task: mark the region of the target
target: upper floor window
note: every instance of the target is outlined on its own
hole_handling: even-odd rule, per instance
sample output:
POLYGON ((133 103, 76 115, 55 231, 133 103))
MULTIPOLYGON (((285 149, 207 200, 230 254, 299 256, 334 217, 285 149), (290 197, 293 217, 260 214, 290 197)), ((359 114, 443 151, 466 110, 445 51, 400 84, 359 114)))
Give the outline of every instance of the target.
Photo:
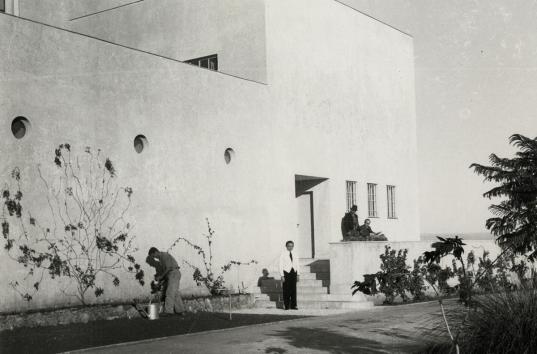
POLYGON ((19 14, 19 0, 0 0, 0 13, 4 13, 13 15, 18 16, 19 14))
POLYGON ((356 186, 357 182, 355 181, 346 181, 346 201, 347 211, 349 211, 353 205, 356 205, 356 186))
POLYGON ((200 67, 205 68, 212 70, 218 71, 218 58, 217 53, 213 55, 208 56, 187 60, 185 61, 186 63, 200 67))
POLYGON ((396 187, 392 185, 387 185, 387 217, 390 218, 395 219, 396 217, 395 195, 395 189, 396 187))
POLYGON ((371 217, 378 217, 377 206, 377 199, 376 192, 377 184, 369 183, 367 184, 368 196, 368 216, 371 217))

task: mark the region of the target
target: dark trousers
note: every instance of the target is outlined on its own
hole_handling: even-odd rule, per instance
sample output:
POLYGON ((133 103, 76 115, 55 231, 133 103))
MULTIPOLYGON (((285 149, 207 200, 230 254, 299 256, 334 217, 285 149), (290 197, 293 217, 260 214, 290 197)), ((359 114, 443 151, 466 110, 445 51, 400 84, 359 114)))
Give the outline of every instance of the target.
POLYGON ((292 268, 291 272, 284 272, 283 293, 283 297, 284 305, 286 309, 293 308, 297 308, 296 287, 297 279, 297 275, 296 271, 292 268))

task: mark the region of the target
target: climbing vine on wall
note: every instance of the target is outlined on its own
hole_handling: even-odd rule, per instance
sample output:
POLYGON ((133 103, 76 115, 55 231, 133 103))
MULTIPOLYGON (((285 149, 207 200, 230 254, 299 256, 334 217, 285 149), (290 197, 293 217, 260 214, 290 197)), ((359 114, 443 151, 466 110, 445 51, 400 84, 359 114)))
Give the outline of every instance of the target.
POLYGON ((24 201, 21 173, 18 167, 12 171, 10 182, 5 185, 2 191, 2 213, 0 217, 4 247, 10 257, 24 267, 24 278, 11 281, 11 285, 25 300, 30 301, 40 288, 42 281, 49 280, 66 279, 65 287, 60 290, 67 295, 76 297, 83 305, 87 303, 89 290, 98 298, 104 293, 104 283, 110 281, 115 287, 120 285, 120 272, 132 273, 140 285, 144 286, 144 273, 135 259, 133 255, 137 250, 134 243, 135 239, 132 233, 132 226, 127 220, 127 213, 131 204, 132 188, 118 186, 115 167, 110 160, 102 155, 100 150, 94 151, 88 146, 81 155, 73 155, 69 144, 62 144, 55 149, 53 162, 57 171, 56 175, 51 178, 45 177, 40 165, 38 168, 41 190, 45 197, 49 216, 41 222, 34 217, 31 210, 27 210, 22 206, 29 204, 24 201), (28 283, 32 284, 31 290, 23 285, 28 283))

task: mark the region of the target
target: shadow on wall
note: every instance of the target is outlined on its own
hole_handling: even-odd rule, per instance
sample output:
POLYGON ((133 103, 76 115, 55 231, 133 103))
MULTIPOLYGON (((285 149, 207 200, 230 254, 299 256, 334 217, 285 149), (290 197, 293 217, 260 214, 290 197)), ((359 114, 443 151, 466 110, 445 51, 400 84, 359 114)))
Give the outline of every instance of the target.
POLYGON ((282 309, 284 308, 283 299, 282 281, 278 279, 267 279, 261 281, 260 292, 269 296, 269 300, 275 303, 277 308, 282 309))

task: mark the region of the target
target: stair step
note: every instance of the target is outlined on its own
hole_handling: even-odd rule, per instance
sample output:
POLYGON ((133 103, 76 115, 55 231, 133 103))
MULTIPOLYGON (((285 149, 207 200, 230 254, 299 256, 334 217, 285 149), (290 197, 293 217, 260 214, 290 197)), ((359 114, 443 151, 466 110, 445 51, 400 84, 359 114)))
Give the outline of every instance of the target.
POLYGON ((328 265, 300 265, 299 268, 299 272, 302 273, 329 273, 330 269, 328 265))
POLYGON ((298 262, 300 266, 301 265, 307 265, 314 262, 316 260, 312 258, 299 258, 298 262))
POLYGON ((336 295, 324 293, 306 293, 298 295, 300 300, 313 301, 343 301, 358 302, 362 302, 366 301, 366 300, 359 298, 354 298, 350 295, 336 295))
POLYGON ((328 291, 328 289, 324 287, 304 286, 297 285, 297 294, 315 294, 322 293, 326 294, 328 291))
MULTIPOLYGON (((373 303, 369 302, 363 302, 341 301, 314 301, 302 300, 298 299, 297 304, 299 309, 365 309, 373 307, 373 303)), ((276 302, 268 301, 255 301, 255 308, 283 308, 283 302, 281 301, 276 302)))
POLYGON ((322 280, 310 279, 304 279, 300 278, 299 283, 298 281, 297 286, 301 286, 303 287, 307 286, 316 287, 322 287, 322 280))
MULTIPOLYGON (((337 301, 360 302, 364 302, 368 300, 360 296, 345 295, 338 295, 323 293, 298 293, 297 296, 300 300, 307 301, 337 301)), ((275 293, 255 295, 255 301, 281 301, 283 294, 282 292, 275 292, 275 293)))
POLYGON ((260 295, 255 295, 254 299, 256 300, 254 301, 270 301, 270 296, 267 294, 258 294, 260 295))

